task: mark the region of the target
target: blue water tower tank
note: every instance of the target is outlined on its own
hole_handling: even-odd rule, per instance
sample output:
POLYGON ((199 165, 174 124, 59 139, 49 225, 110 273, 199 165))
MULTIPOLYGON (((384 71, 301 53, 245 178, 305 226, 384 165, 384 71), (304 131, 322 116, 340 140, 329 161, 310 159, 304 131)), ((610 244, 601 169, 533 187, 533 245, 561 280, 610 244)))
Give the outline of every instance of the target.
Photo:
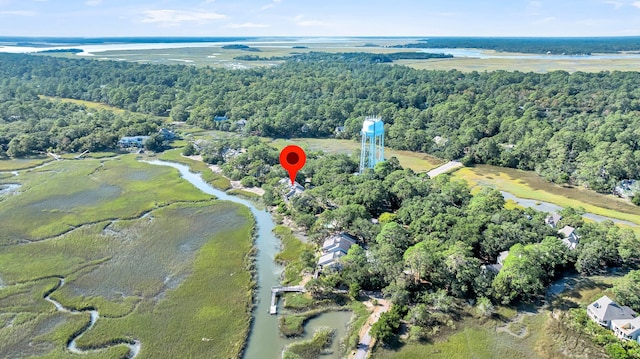
POLYGON ((384 161, 384 123, 380 118, 368 117, 364 120, 361 132, 362 137, 360 167, 360 174, 367 168, 373 168, 378 163, 384 161))

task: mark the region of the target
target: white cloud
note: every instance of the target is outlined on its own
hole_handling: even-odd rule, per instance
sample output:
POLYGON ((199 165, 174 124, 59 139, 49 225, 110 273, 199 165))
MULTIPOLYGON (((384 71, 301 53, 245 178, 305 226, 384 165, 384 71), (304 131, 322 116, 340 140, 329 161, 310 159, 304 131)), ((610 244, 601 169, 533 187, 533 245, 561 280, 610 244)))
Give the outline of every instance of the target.
POLYGON ((532 7, 539 7, 543 4, 539 1, 529 1, 529 6, 532 7))
POLYGON ((97 6, 101 4, 102 2, 102 0, 89 0, 85 1, 85 3, 87 6, 97 6))
POLYGON ((556 20, 556 17, 550 16, 551 17, 546 17, 538 20, 533 22, 535 23, 533 24, 545 24, 556 20))
POLYGON ((640 8, 640 1, 637 1, 631 4, 631 5, 637 8, 640 8))
POLYGON ((226 15, 220 14, 214 12, 194 11, 165 9, 161 10, 150 10, 144 12, 145 17, 141 21, 145 23, 158 23, 167 26, 174 26, 184 22, 195 22, 201 24, 206 23, 212 20, 218 20, 226 18, 226 15))
POLYGON ((328 25, 324 22, 319 20, 306 20, 304 19, 304 15, 299 15, 294 18, 296 25, 303 27, 324 26, 328 25))
POLYGON ((15 16, 24 16, 29 17, 38 15, 37 14, 37 13, 33 11, 17 10, 13 10, 15 11, 0 11, 0 15, 15 16))
POLYGON ((604 4, 611 5, 617 10, 623 6, 624 6, 624 3, 619 1, 611 0, 607 0, 609 1, 604 1, 604 4))
POLYGON ((265 24, 259 24, 248 22, 247 23, 239 24, 231 24, 226 27, 234 29, 247 28, 265 28, 270 27, 269 25, 265 24))
POLYGON ((282 0, 272 0, 272 2, 261 7, 261 10, 265 10, 273 8, 277 5, 275 4, 281 3, 282 0))

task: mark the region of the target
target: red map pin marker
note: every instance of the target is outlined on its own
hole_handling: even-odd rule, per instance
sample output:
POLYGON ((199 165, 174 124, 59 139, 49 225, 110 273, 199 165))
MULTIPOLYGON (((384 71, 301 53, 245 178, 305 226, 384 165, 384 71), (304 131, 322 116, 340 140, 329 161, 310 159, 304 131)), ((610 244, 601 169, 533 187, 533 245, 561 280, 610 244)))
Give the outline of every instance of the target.
POLYGON ((306 155, 304 151, 301 147, 294 145, 289 145, 282 150, 279 157, 280 163, 284 169, 288 172, 291 180, 291 184, 293 185, 298 171, 303 168, 306 161, 306 155))

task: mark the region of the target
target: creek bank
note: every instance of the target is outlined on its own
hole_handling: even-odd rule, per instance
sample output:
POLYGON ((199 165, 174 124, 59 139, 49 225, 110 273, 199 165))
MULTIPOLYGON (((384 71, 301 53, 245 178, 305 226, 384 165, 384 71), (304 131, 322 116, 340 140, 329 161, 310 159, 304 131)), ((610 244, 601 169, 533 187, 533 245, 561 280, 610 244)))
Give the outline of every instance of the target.
MULTIPOLYGON (((183 178, 205 193, 216 196, 220 200, 230 201, 248 207, 256 220, 255 239, 254 245, 257 250, 255 260, 257 275, 257 289, 254 295, 254 307, 251 327, 243 354, 243 358, 279 358, 282 354, 283 348, 288 345, 297 341, 311 339, 316 328, 323 326, 329 326, 338 330, 336 337, 341 338, 346 332, 346 327, 351 317, 351 311, 335 312, 328 312, 309 320, 305 327, 305 333, 302 338, 294 340, 281 337, 278 329, 279 321, 278 316, 270 315, 271 287, 280 284, 280 279, 283 268, 275 262, 276 254, 280 253, 281 243, 273 231, 276 226, 270 213, 263 209, 259 209, 250 201, 229 194, 212 186, 201 178, 200 174, 191 172, 188 165, 160 160, 143 161, 153 165, 169 166, 177 169, 183 178)), ((333 353, 322 357, 327 359, 336 358, 341 358, 340 342, 335 340, 328 350, 333 353)))
POLYGON ((48 291, 44 297, 45 300, 53 304, 57 311, 74 315, 78 315, 86 313, 90 313, 90 321, 71 336, 67 342, 67 348, 71 353, 78 354, 85 354, 97 351, 118 345, 124 345, 128 347, 129 351, 128 359, 134 359, 139 353, 141 348, 141 343, 137 340, 132 341, 121 339, 117 339, 113 341, 113 345, 106 345, 102 347, 93 349, 84 349, 78 348, 76 342, 81 337, 95 325, 96 321, 100 318, 99 313, 95 308, 89 308, 85 310, 73 310, 65 307, 57 301, 51 298, 51 295, 56 291, 65 285, 65 279, 61 277, 58 277, 59 282, 54 288, 48 291))
MULTIPOLYGON (((535 209, 542 212, 553 213, 561 211, 564 207, 552 203, 541 201, 521 198, 505 191, 500 191, 505 200, 512 200, 521 206, 535 209)), ((608 220, 612 221, 617 224, 619 224, 636 227, 640 226, 640 225, 633 222, 595 214, 593 213, 585 213, 582 217, 597 222, 602 222, 608 220)))

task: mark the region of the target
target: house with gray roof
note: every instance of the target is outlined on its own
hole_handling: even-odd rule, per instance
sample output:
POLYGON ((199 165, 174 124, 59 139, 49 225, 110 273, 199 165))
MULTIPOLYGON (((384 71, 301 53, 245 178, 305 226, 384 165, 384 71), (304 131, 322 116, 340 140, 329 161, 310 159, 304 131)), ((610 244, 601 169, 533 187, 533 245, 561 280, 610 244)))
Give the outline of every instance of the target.
POLYGON ((628 340, 637 341, 640 345, 640 317, 637 317, 631 320, 627 319, 615 319, 611 321, 611 326, 614 333, 617 337, 623 340, 628 340))
POLYGON ((342 233, 332 235, 325 240, 322 247, 322 251, 325 253, 329 253, 333 252, 340 251, 346 254, 351 246, 355 244, 356 240, 351 236, 344 232, 340 232, 342 233))
MULTIPOLYGON (((636 314, 632 309, 626 306, 620 306, 606 295, 591 304, 587 307, 587 314, 592 320, 600 325, 609 329, 612 329, 612 321, 617 320, 631 320, 635 318, 636 314)), ((616 322, 620 325, 625 325, 621 322, 616 322)))
POLYGON ((557 213, 553 213, 545 218, 545 223, 553 228, 556 228, 558 223, 562 218, 562 216, 561 215, 557 213))
POLYGON ((566 226, 561 229, 557 232, 563 236, 562 241, 570 250, 574 250, 577 246, 579 242, 579 238, 575 231, 575 228, 574 228, 570 226, 566 226))

